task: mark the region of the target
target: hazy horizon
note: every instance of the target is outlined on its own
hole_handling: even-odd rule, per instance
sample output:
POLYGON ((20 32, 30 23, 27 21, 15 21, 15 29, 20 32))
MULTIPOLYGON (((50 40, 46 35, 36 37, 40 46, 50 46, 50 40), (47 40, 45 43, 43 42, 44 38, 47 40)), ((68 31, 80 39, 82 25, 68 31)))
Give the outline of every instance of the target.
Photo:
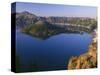
POLYGON ((85 6, 71 5, 65 5, 55 4, 51 4, 37 3, 28 3, 20 2, 16 2, 16 12, 22 12, 27 11, 38 16, 43 16, 47 17, 52 16, 67 17, 85 17, 96 18, 97 16, 97 7, 89 6, 85 6))

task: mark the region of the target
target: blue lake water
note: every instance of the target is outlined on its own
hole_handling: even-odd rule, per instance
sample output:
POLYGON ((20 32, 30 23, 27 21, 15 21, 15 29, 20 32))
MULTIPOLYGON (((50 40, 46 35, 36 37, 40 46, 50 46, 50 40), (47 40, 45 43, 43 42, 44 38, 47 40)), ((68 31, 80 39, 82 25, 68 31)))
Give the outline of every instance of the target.
MULTIPOLYGON (((91 35, 87 33, 81 34, 71 34, 61 33, 61 34, 50 37, 48 39, 44 40, 42 40, 38 38, 30 36, 26 34, 22 33, 18 31, 16 33, 16 53, 20 58, 21 68, 27 71, 28 68, 30 64, 35 64, 36 64, 39 69, 40 67, 40 70, 62 70, 67 69, 68 62, 70 58, 70 57, 75 56, 79 56, 81 54, 85 53, 88 49, 88 47, 92 40, 92 36, 91 35)), ((34 69, 34 65, 33 66, 34 69)))

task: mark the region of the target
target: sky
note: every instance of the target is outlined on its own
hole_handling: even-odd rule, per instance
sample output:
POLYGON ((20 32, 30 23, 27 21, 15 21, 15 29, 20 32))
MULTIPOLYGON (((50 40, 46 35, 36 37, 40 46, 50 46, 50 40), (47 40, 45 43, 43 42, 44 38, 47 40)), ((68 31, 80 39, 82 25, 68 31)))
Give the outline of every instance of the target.
POLYGON ((94 18, 97 17, 97 7, 89 6, 80 6, 76 5, 78 6, 74 5, 65 5, 51 4, 47 4, 33 3, 29 3, 17 2, 16 5, 16 12, 20 12, 27 11, 34 14, 38 16, 46 16, 46 17, 50 16, 54 16, 67 17, 90 17, 94 18))

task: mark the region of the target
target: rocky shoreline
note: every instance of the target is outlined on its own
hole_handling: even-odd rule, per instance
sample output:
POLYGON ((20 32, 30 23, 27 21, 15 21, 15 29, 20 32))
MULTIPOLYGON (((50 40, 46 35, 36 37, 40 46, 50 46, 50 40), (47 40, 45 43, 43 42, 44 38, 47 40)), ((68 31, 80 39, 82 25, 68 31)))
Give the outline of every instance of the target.
POLYGON ((69 70, 74 69, 82 69, 95 68, 97 67, 97 32, 95 32, 97 31, 93 32, 92 36, 93 34, 93 40, 89 47, 87 52, 79 56, 72 56, 69 61, 68 66, 68 68, 69 70), (95 34, 94 35, 94 33, 95 33, 95 34))

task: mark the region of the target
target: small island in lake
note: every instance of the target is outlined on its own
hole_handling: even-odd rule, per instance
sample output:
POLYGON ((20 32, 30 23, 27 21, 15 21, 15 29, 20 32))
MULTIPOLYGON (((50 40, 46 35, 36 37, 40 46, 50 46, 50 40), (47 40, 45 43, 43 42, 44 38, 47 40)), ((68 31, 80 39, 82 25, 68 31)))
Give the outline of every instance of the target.
POLYGON ((61 33, 65 32, 64 29, 57 26, 51 24, 45 21, 38 21, 34 24, 24 28, 21 30, 22 32, 27 34, 41 39, 45 39, 51 36, 61 33))

